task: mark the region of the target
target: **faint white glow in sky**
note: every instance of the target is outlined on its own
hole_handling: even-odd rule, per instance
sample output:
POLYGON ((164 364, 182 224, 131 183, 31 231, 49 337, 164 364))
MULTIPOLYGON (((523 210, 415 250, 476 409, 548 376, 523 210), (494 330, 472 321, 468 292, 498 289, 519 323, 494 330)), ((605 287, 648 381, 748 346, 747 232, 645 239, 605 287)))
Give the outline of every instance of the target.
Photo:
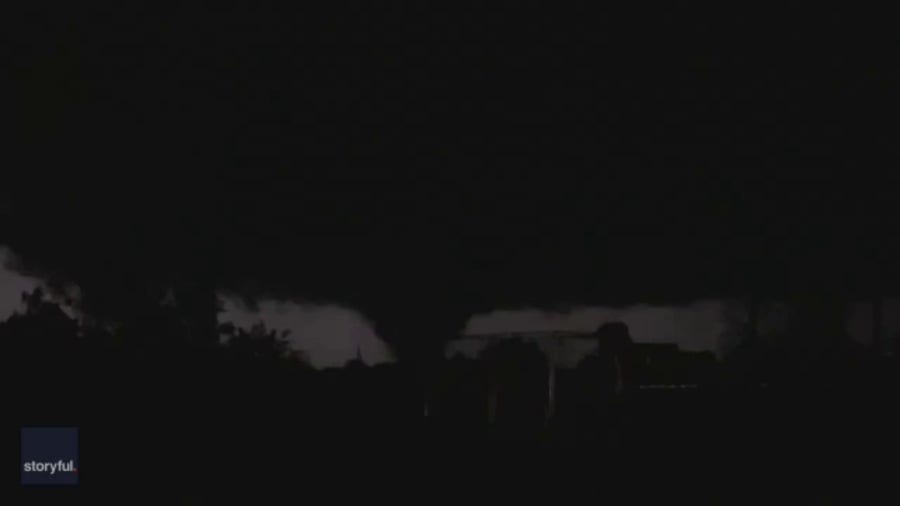
MULTIPOLYGON (((581 307, 561 314, 536 309, 502 310, 475 315, 468 321, 465 334, 521 331, 564 330, 591 332, 607 321, 624 321, 636 342, 663 342, 676 343, 685 350, 707 350, 718 351, 721 337, 726 327, 724 316, 726 301, 706 300, 683 306, 659 306, 637 305, 623 308, 581 307)), ((367 363, 373 364, 392 360, 390 349, 377 337, 370 322, 359 311, 335 305, 309 305, 293 302, 262 301, 257 312, 249 310, 233 299, 225 298, 225 311, 219 319, 248 327, 261 319, 269 328, 292 330, 288 338, 294 348, 305 352, 315 367, 341 366, 360 352, 367 363)), ((21 294, 40 285, 40 280, 21 275, 6 268, 10 255, 7 249, 0 247, 0 320, 4 320, 21 308, 21 294)), ((871 337, 871 303, 857 303, 852 306, 847 322, 848 332, 858 341, 868 343, 871 337)), ((885 300, 884 315, 885 338, 889 339, 900 331, 900 299, 885 300)), ((592 342, 568 344, 560 353, 559 360, 564 364, 571 364, 590 351, 592 342)), ((457 351, 469 356, 475 355, 483 345, 470 342, 458 342, 447 347, 448 357, 457 351)), ((784 324, 775 313, 765 325, 777 326, 784 324)))
MULTIPOLYGON (((583 332, 591 332, 606 322, 621 321, 626 323, 635 342, 658 342, 677 343, 682 349, 694 351, 716 349, 719 337, 725 328, 721 316, 724 302, 709 300, 682 306, 662 306, 636 305, 623 308, 589 307, 580 307, 564 313, 555 313, 535 309, 498 311, 472 316, 465 330, 466 334, 555 330, 583 332)), ((573 366, 578 360, 591 351, 596 344, 590 341, 566 340, 563 346, 556 350, 559 365, 573 366)), ((464 342, 447 349, 450 355, 458 351, 469 357, 484 346, 469 342, 464 342)))
POLYGON ((23 276, 7 268, 7 264, 11 259, 11 254, 7 248, 0 247, 0 319, 5 319, 21 306, 21 293, 30 291, 41 284, 39 279, 23 276))
POLYGON ((318 367, 342 366, 359 352, 366 363, 371 365, 392 360, 390 351, 386 344, 377 337, 371 324, 357 311, 335 305, 304 305, 293 302, 261 301, 258 305, 258 311, 251 311, 234 299, 224 298, 225 311, 220 315, 220 321, 233 323, 238 326, 249 327, 261 320, 268 328, 291 331, 287 338, 293 348, 306 353, 312 365, 318 367))

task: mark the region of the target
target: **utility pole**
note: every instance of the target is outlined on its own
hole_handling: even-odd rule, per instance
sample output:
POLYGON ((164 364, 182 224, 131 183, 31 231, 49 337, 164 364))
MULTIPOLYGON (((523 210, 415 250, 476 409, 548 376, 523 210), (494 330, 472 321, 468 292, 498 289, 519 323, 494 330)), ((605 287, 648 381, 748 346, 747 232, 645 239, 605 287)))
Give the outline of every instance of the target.
POLYGON ((872 341, 871 345, 874 353, 879 356, 884 354, 886 350, 883 338, 883 299, 879 292, 872 298, 872 341))
POLYGON ((547 404, 545 420, 545 425, 549 424, 555 414, 556 392, 556 365, 558 361, 558 350, 563 346, 563 338, 557 335, 554 339, 555 343, 551 344, 551 350, 548 356, 548 367, 547 404))

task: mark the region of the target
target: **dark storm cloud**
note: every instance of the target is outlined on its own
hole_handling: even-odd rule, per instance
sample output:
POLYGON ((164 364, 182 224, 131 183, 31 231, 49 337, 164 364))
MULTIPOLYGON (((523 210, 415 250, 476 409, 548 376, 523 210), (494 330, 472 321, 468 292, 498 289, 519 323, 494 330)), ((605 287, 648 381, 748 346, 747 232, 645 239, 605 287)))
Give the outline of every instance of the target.
MULTIPOLYGON (((898 280, 894 184, 863 184, 856 168, 896 160, 894 144, 879 128, 889 90, 879 73, 865 70, 874 55, 831 40, 834 19, 798 46, 764 52, 753 24, 745 18, 720 22, 712 13, 639 18, 650 38, 609 16, 553 15, 516 9, 523 22, 495 24, 482 17, 465 29, 438 15, 421 24, 376 9, 345 16, 335 11, 287 15, 262 8, 146 10, 123 6, 110 13, 72 7, 29 19, 37 31, 17 31, 12 93, 21 97, 11 118, 22 120, 11 155, 19 166, 1 190, 10 207, 6 239, 32 266, 82 285, 86 294, 122 294, 142 284, 195 277, 214 287, 307 300, 328 300, 358 309, 373 319, 379 335, 404 341, 436 322, 447 322, 442 334, 457 332, 471 313, 505 307, 681 302, 761 291, 776 294, 812 286, 869 296, 875 279, 898 280)), ((797 32, 786 13, 767 39, 797 32)))

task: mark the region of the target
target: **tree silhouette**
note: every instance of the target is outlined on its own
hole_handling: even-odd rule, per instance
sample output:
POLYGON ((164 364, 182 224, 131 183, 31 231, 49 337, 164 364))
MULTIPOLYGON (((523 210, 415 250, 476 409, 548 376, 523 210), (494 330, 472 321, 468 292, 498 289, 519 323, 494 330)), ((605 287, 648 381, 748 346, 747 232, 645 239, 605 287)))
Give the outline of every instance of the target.
POLYGON ((257 322, 248 329, 234 326, 232 323, 220 325, 220 332, 225 338, 224 344, 227 350, 234 356, 272 362, 277 361, 285 361, 306 364, 308 360, 304 352, 293 349, 286 338, 290 334, 290 330, 282 330, 268 329, 263 322, 257 322))
POLYGON ((37 287, 31 292, 24 292, 21 297, 24 307, 24 313, 16 312, 0 325, 0 338, 4 343, 13 344, 21 350, 28 350, 50 352, 57 352, 69 349, 77 343, 79 334, 79 326, 77 321, 65 313, 60 304, 49 299, 46 293, 42 287, 37 287))

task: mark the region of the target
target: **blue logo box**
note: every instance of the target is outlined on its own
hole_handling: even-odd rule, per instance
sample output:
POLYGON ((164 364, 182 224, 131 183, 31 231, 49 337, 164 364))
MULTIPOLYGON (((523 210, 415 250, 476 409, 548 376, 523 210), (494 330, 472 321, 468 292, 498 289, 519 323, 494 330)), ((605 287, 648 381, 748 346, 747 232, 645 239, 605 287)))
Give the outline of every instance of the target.
POLYGON ((73 427, 24 427, 21 432, 21 484, 26 485, 78 485, 78 429, 73 427))

